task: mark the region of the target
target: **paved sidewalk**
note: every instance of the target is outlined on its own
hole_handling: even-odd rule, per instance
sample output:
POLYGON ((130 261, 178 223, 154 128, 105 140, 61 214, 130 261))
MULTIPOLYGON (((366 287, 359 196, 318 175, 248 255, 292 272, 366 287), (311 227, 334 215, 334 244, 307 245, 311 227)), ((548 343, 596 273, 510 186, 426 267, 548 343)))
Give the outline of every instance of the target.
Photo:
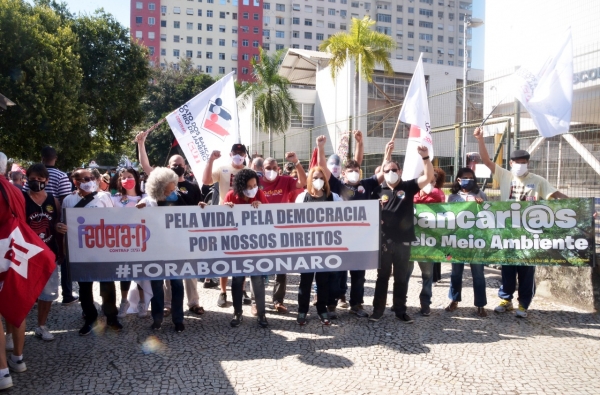
MULTIPOLYGON (((121 320, 125 327, 121 333, 99 331, 86 337, 77 336, 82 322, 79 304, 69 306, 53 305, 48 324, 57 340, 47 343, 33 336, 37 313, 35 307, 28 317, 25 355, 28 371, 21 374, 11 373, 16 387, 5 393, 17 394, 324 394, 600 394, 600 317, 559 305, 553 301, 535 298, 528 319, 518 319, 512 314, 497 315, 492 311, 496 304, 500 277, 498 271, 486 271, 489 318, 479 319, 475 314, 470 272, 466 267, 462 303, 455 313, 447 313, 443 309, 447 303, 450 265, 443 265, 443 281, 434 287, 431 317, 418 316, 420 273, 417 264, 409 288, 409 313, 416 321, 410 326, 397 320, 388 308, 383 319, 374 324, 341 310, 340 319, 331 327, 321 328, 312 305, 309 324, 302 328, 296 324, 298 275, 291 275, 286 301, 291 313, 280 315, 268 310, 269 329, 259 329, 248 305, 244 307, 244 322, 238 329, 228 326, 234 310, 215 306, 219 291, 198 288, 206 314, 199 316, 186 312, 186 330, 180 334, 175 333, 171 322, 166 320, 160 333, 150 331, 151 317, 141 319, 133 315, 121 320)), ((367 272, 366 307, 370 314, 376 272, 367 272)), ((273 284, 271 280, 267 296, 269 302, 273 284)), ((96 300, 100 301, 96 284, 96 300)))

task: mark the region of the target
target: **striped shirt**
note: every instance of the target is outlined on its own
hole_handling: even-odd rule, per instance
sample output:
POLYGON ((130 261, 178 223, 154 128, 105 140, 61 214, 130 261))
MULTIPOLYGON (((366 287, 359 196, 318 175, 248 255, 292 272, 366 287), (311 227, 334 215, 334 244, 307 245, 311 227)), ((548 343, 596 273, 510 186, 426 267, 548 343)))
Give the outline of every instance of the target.
MULTIPOLYGON (((66 196, 70 195, 72 191, 72 186, 66 173, 63 172, 52 166, 46 166, 49 174, 49 179, 45 188, 46 192, 50 193, 55 196, 61 201, 66 196)), ((27 180, 23 187, 23 191, 25 192, 29 190, 27 180)))

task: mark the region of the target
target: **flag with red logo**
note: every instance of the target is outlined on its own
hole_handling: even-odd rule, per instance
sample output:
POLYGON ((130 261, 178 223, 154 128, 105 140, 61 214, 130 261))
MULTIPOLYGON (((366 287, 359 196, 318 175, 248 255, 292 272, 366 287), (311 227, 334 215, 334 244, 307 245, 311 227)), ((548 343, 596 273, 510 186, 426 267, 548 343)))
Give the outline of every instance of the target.
POLYGON ((4 316, 6 321, 16 326, 20 326, 41 293, 56 266, 54 254, 27 224, 24 219, 24 202, 20 191, 1 179, 0 192, 0 261, 0 315, 4 316), (10 187, 19 193, 15 193, 10 187))
POLYGON ((434 159, 433 144, 431 134, 430 115, 428 105, 427 92, 423 67, 422 54, 421 55, 412 78, 399 115, 399 120, 403 122, 411 125, 410 129, 402 175, 402 180, 410 180, 419 177, 424 168, 423 161, 417 150, 418 145, 423 145, 428 148, 430 160, 434 159))
POLYGON ((194 173, 200 175, 213 150, 218 150, 225 153, 229 152, 232 146, 240 141, 236 99, 233 72, 219 80, 170 114, 166 118, 175 137, 194 173))

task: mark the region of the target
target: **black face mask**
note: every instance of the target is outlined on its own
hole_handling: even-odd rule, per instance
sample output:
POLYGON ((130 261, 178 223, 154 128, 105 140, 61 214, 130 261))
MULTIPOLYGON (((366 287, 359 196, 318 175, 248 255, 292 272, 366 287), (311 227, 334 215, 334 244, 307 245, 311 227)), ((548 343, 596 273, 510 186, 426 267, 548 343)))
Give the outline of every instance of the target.
POLYGON ((32 180, 28 182, 30 190, 33 192, 39 192, 45 189, 46 185, 46 183, 35 180, 32 180))
POLYGON ((178 177, 181 177, 185 172, 185 168, 180 166, 174 166, 170 169, 176 173, 178 177))

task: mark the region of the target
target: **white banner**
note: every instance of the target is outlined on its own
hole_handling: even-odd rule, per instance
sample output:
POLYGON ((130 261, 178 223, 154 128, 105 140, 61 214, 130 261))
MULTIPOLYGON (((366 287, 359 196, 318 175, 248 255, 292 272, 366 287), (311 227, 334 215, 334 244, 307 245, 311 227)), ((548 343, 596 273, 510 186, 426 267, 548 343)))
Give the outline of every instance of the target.
POLYGON ((166 117, 167 121, 195 175, 201 175, 213 149, 228 153, 233 145, 240 141, 236 98, 234 86, 233 72, 224 77, 180 107, 166 117))
POLYGON ((68 250, 73 280, 80 281, 143 280, 147 279, 209 277, 302 272, 377 269, 379 260, 379 233, 380 213, 378 201, 351 201, 302 204, 263 204, 256 210, 249 205, 223 206, 208 206, 203 209, 193 206, 171 207, 149 207, 138 210, 71 208, 66 210, 68 233, 68 250))

